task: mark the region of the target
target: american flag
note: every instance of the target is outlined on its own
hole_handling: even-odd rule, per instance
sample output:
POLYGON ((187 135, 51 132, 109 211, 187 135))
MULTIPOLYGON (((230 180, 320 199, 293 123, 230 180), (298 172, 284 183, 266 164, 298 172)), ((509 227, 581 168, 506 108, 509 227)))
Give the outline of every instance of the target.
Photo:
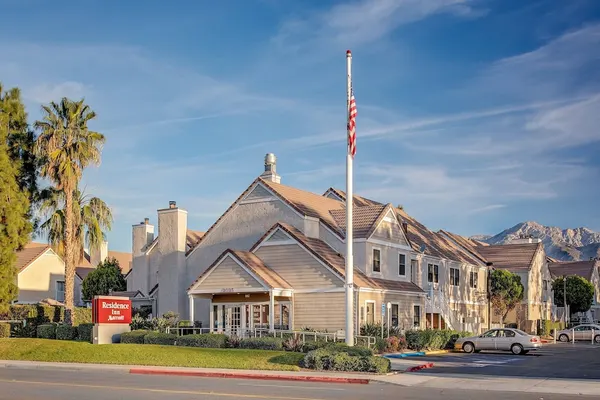
POLYGON ((357 111, 355 99, 353 89, 351 89, 351 93, 349 107, 349 112, 347 129, 348 133, 348 151, 351 156, 354 157, 356 153, 356 119, 357 111))

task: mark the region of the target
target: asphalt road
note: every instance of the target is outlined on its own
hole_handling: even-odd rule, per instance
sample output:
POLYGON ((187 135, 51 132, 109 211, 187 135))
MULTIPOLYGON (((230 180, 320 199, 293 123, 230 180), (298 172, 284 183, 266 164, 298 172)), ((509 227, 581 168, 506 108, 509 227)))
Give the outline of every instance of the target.
MULTIPOLYGON (((293 400, 326 400, 333 399, 356 400, 372 399, 385 400, 397 399, 410 400, 430 400, 434 399, 455 400, 482 400, 513 400, 517 398, 525 400, 540 400, 540 395, 535 393, 489 392, 410 387, 372 383, 368 385, 346 384, 333 384, 225 379, 160 376, 132 375, 112 372, 89 372, 58 370, 52 371, 44 370, 0 369, 0 399, 21 400, 103 400, 107 399, 116 400, 122 399, 133 400, 166 400, 193 399, 214 400, 218 399, 293 400)), ((562 395, 543 395, 544 400, 568 400, 581 399, 586 396, 568 396, 562 395)))
POLYGON ((484 352, 476 354, 452 353, 446 355, 417 357, 424 362, 434 362, 434 368, 425 370, 427 374, 455 374, 488 375, 513 377, 551 378, 574 379, 591 379, 600 381, 600 346, 583 343, 569 344, 547 344, 539 351, 522 356, 515 356, 508 352, 484 352))

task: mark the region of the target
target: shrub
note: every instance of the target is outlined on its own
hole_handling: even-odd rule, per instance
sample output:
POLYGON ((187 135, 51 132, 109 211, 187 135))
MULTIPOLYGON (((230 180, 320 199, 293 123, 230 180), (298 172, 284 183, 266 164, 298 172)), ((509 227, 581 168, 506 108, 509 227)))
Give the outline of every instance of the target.
POLYGON ((168 345, 175 345, 177 339, 176 335, 158 332, 152 332, 144 335, 144 344, 168 345))
POLYGON ((0 338, 9 338, 11 333, 11 325, 8 323, 0 323, 0 338))
POLYGON ((189 335, 178 337, 176 344, 177 346, 190 347, 213 348, 223 348, 227 347, 227 336, 223 334, 197 334, 193 335, 189 335))
POLYGON ((239 348, 240 346, 241 338, 236 335, 232 335, 226 338, 226 347, 229 348, 239 348))
POLYGON ((121 343, 130 344, 143 344, 144 342, 144 338, 148 333, 149 335, 150 331, 144 330, 137 330, 129 332, 125 332, 121 334, 121 343))
POLYGON ((78 331, 77 327, 70 326, 70 325, 61 324, 56 327, 56 339, 61 340, 76 340, 78 331))
POLYGON ((90 323, 82 323, 84 324, 80 324, 77 326, 78 336, 78 340, 87 342, 91 343, 92 342, 93 330, 94 324, 90 323))
POLYGON ((303 361, 303 367, 318 370, 329 370, 355 372, 365 372, 386 373, 391 370, 391 364, 389 360, 383 357, 350 355, 349 353, 323 348, 308 352, 303 361))
POLYGON ((37 328, 37 336, 38 338, 47 339, 55 339, 56 337, 56 325, 54 324, 42 324, 44 325, 39 325, 37 328))
POLYGON ((304 347, 302 342, 299 338, 289 337, 283 341, 283 347, 285 351, 296 352, 302 352, 304 347))
POLYGON ((182 320, 177 323, 178 328, 179 327, 193 327, 193 324, 188 320, 182 320))
POLYGON ((345 353, 351 356, 361 356, 366 357, 375 355, 372 350, 364 347, 356 346, 351 347, 344 343, 335 343, 331 342, 326 344, 322 347, 327 350, 338 353, 345 353))
POLYGON ((91 308, 83 307, 76 307, 74 310, 74 325, 79 326, 77 325, 92 323, 92 310, 91 308))
POLYGON ((246 349, 271 350, 283 350, 283 342, 280 338, 264 337, 260 337, 258 338, 253 338, 243 339, 240 341, 239 348, 246 349))
POLYGON ((427 329, 425 330, 414 330, 406 332, 406 340, 408 348, 419 351, 424 349, 431 350, 437 350, 441 349, 452 348, 457 339, 461 337, 471 336, 472 334, 468 332, 460 332, 449 330, 437 330, 427 329))

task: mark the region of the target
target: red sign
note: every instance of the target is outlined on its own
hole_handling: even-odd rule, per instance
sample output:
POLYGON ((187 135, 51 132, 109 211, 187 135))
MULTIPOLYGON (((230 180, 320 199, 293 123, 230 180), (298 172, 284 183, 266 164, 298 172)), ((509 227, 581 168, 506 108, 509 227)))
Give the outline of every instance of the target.
POLYGON ((92 307, 93 323, 98 324, 127 324, 131 323, 132 317, 132 313, 131 300, 123 297, 97 296, 93 298, 92 307))

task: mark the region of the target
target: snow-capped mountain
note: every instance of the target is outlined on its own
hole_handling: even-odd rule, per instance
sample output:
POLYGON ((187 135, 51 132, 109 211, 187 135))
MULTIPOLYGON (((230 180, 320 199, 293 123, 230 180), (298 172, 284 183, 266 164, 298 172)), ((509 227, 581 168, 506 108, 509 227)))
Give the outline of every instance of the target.
POLYGON ((600 257, 600 233, 596 232, 584 227, 572 229, 563 229, 556 227, 548 227, 532 221, 528 221, 516 225, 494 236, 482 235, 476 235, 471 238, 491 244, 506 244, 511 242, 516 239, 527 237, 537 238, 541 239, 545 247, 547 255, 553 258, 564 261, 572 261, 587 260, 594 257, 600 257))

